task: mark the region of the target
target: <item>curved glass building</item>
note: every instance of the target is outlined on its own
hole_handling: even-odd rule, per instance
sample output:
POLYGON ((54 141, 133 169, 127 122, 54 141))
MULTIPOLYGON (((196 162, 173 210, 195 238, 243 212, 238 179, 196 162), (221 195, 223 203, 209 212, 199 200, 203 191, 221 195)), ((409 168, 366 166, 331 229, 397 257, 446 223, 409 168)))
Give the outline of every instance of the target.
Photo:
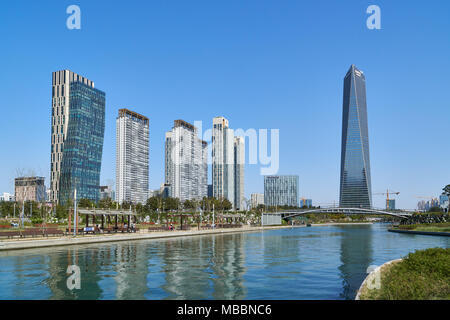
POLYGON ((355 208, 371 208, 372 202, 369 148, 368 129, 365 76, 362 71, 358 70, 353 64, 346 75, 344 81, 343 104, 343 117, 342 134, 341 157, 340 196, 340 207, 355 208))

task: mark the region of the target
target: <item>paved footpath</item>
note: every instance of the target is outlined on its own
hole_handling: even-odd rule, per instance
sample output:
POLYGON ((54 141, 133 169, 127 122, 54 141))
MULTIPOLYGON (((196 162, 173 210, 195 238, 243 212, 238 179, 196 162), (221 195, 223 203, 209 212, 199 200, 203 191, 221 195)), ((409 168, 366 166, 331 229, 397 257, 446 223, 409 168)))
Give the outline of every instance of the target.
POLYGON ((204 235, 217 234, 237 233, 244 232, 255 232, 263 230, 267 230, 288 228, 292 228, 292 226, 279 226, 253 227, 245 226, 241 228, 219 229, 200 230, 178 231, 156 232, 141 232, 130 234, 89 235, 76 237, 70 236, 54 238, 38 238, 28 239, 6 240, 0 241, 0 251, 39 248, 57 246, 62 246, 109 242, 142 240, 180 237, 204 235))

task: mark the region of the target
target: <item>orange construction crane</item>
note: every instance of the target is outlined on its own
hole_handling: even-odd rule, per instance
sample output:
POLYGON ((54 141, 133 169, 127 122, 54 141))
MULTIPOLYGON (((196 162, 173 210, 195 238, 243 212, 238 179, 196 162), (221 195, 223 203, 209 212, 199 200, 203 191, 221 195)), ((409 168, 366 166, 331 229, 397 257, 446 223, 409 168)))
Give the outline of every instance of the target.
POLYGON ((391 199, 390 200, 390 195, 398 195, 401 193, 399 192, 398 192, 387 190, 386 193, 374 193, 374 195, 386 195, 386 209, 389 210, 389 202, 391 199))

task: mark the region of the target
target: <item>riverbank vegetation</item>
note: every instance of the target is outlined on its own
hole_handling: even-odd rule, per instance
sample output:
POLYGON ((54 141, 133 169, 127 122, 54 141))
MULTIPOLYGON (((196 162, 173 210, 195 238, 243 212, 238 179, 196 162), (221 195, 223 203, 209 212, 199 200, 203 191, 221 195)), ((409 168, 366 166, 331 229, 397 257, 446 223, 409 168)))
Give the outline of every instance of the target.
POLYGON ((411 253, 401 261, 383 268, 381 272, 381 285, 379 289, 371 289, 363 288, 361 295, 361 300, 450 300, 450 248, 430 248, 432 249, 422 250, 411 253))
POLYGON ((400 230, 416 231, 433 232, 446 232, 450 233, 450 223, 432 223, 430 224, 423 224, 403 225, 399 225, 397 228, 400 230))

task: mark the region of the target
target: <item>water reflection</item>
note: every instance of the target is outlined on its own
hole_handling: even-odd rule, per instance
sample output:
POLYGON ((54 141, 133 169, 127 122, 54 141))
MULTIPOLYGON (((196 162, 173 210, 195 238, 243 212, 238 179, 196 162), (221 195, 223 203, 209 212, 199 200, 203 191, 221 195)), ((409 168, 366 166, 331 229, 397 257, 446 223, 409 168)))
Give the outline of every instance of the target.
POLYGON ((231 300, 248 299, 352 299, 364 278, 368 266, 399 258, 411 251, 432 247, 450 247, 450 239, 389 233, 383 225, 336 226, 274 230, 262 232, 140 241, 4 252, 0 252, 0 299, 227 299, 231 300), (81 289, 70 291, 67 287, 67 266, 77 264, 81 271, 81 289))
POLYGON ((366 276, 366 271, 373 260, 372 255, 372 238, 371 225, 361 225, 359 226, 342 226, 337 228, 342 230, 341 237, 341 244, 340 259, 342 263, 339 267, 343 281, 341 297, 345 299, 353 299, 356 295, 356 293, 366 276))

